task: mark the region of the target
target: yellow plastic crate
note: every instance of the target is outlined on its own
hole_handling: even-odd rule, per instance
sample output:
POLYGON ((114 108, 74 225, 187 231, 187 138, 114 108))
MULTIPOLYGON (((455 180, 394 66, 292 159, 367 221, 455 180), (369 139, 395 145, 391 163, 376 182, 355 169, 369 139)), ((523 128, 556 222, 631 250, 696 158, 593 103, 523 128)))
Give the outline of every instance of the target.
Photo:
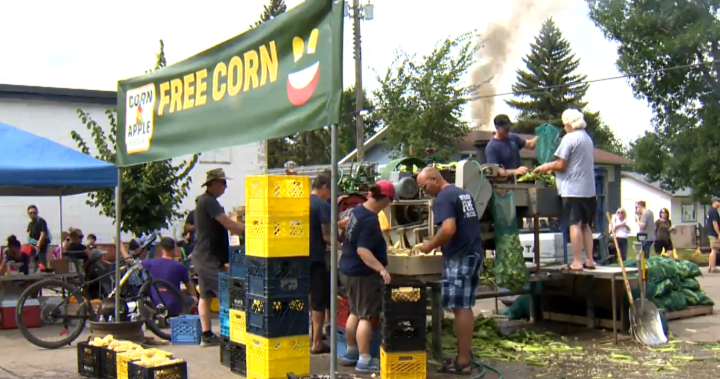
POLYGON ((246 243, 246 256, 269 258, 288 257, 309 256, 309 216, 286 217, 266 216, 258 216, 248 215, 246 218, 246 243))
POLYGON ((245 187, 246 215, 254 214, 264 216, 272 215, 279 216, 305 216, 309 214, 309 199, 311 190, 309 178, 305 176, 249 176, 245 178, 245 187))
POLYGON ((241 344, 245 344, 246 338, 246 312, 232 309, 229 312, 230 334, 230 340, 235 343, 241 344))
POLYGON ((246 345, 248 360, 255 359, 273 361, 294 358, 301 358, 307 356, 310 350, 310 341, 308 335, 303 335, 287 337, 267 338, 262 337, 251 334, 246 334, 246 345))
POLYGON ((387 353, 381 348, 380 359, 381 379, 426 379, 427 375, 427 357, 426 352, 397 352, 387 353))
POLYGON ((308 349, 307 356, 295 358, 277 360, 266 360, 255 358, 251 359, 247 359, 247 370, 246 379, 283 379, 287 378, 287 373, 293 372, 297 377, 310 375, 310 354, 308 349))
MULTIPOLYGON (((133 352, 116 353, 116 361, 117 379, 128 379, 128 362, 138 360, 140 359, 130 358, 135 355, 138 350, 136 350, 133 352)), ((143 349, 142 351, 152 351, 156 353, 164 353, 167 357, 172 358, 172 353, 157 349, 143 349)))

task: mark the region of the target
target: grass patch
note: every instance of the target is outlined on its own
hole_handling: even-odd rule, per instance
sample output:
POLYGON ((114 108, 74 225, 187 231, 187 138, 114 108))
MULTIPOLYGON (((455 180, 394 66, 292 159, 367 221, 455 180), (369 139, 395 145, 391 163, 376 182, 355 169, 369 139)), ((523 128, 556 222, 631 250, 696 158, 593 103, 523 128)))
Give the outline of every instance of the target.
MULTIPOLYGON (((708 266, 709 258, 709 254, 703 254, 697 255, 696 250, 688 249, 677 249, 678 256, 680 259, 689 261, 694 263, 700 266, 708 266)), ((635 250, 633 247, 637 241, 637 237, 629 237, 628 240, 629 247, 628 248, 628 259, 636 259, 637 255, 635 250)), ((651 256, 654 255, 654 251, 653 251, 651 256)))

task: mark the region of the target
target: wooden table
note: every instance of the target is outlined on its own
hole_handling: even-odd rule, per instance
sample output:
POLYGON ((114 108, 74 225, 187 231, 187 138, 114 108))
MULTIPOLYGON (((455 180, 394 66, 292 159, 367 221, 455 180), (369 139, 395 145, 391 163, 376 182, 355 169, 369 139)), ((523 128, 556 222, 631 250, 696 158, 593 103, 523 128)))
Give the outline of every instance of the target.
POLYGON ((48 273, 46 274, 39 274, 21 275, 23 274, 4 276, 0 276, 0 282, 7 281, 11 282, 14 281, 31 281, 47 279, 59 279, 75 277, 79 275, 76 273, 70 273, 62 274, 48 273))

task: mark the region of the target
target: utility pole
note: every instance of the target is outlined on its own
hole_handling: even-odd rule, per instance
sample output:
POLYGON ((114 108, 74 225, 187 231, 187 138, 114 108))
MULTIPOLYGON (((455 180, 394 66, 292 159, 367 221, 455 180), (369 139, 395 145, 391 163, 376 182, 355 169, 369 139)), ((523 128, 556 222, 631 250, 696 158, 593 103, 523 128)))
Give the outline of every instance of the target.
MULTIPOLYGON (((371 3, 363 6, 360 5, 360 0, 353 0, 352 12, 354 45, 355 73, 355 84, 356 106, 355 112, 356 122, 356 135, 357 161, 360 162, 364 160, 364 120, 363 103, 364 97, 362 81, 362 58, 361 35, 361 20, 373 20, 374 7, 371 3)), ((346 15, 349 15, 349 9, 346 9, 346 15)))

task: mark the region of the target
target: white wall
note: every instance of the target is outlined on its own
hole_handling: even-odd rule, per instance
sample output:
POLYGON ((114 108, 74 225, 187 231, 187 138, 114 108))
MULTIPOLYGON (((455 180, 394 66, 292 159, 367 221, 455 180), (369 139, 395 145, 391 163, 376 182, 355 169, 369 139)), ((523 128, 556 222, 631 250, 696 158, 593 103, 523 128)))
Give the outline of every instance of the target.
MULTIPOLYGON (((73 148, 78 148, 69 133, 74 130, 81 134, 93 149, 90 134, 76 116, 76 109, 80 108, 89 113, 100 125, 107 125, 104 106, 52 102, 30 101, 0 99, 0 121, 73 148)), ((183 203, 183 209, 194 209, 194 199, 204 191, 201 185, 204 181, 206 172, 211 169, 220 167, 224 169, 227 175, 233 178, 226 193, 220 200, 226 211, 230 211, 232 207, 244 204, 244 176, 259 174, 264 161, 261 144, 254 143, 246 145, 204 153, 201 158, 201 163, 197 165, 191 174, 193 182, 190 193, 183 203)), ((55 241, 59 240, 60 223, 59 202, 57 198, 7 197, 0 197, 0 245, 4 244, 5 238, 10 234, 16 234, 21 240, 25 240, 27 222, 26 209, 29 204, 37 204, 41 215, 48 223, 55 241)), ((63 229, 71 226, 82 228, 85 234, 95 233, 101 242, 110 242, 114 234, 113 220, 98 214, 98 210, 86 205, 87 195, 83 194, 63 198, 63 229)))
POLYGON ((645 200, 649 209, 653 212, 656 219, 659 217, 660 208, 667 208, 670 212, 670 218, 674 225, 695 225, 699 223, 704 226, 706 216, 703 203, 693 202, 690 198, 680 197, 674 197, 664 192, 642 183, 632 178, 623 177, 621 190, 622 192, 622 207, 626 209, 630 214, 630 222, 634 232, 637 232, 637 226, 632 215, 635 203, 640 200, 645 200), (682 204, 695 204, 695 220, 689 220, 683 221, 682 212, 682 204))
MULTIPOLYGON (((705 219, 706 215, 705 210, 705 206, 699 202, 694 202, 689 198, 682 198, 676 197, 672 199, 671 219, 673 224, 680 225, 682 224, 687 225, 694 225, 698 224, 705 225, 705 219), (683 205, 687 205, 689 206, 694 205, 694 209, 695 219, 693 220, 689 217, 685 220, 683 220, 683 205)), ((687 216, 690 216, 692 212, 688 212, 687 216)))
POLYGON ((659 215, 660 208, 666 208, 671 209, 671 196, 666 193, 638 181, 632 178, 622 177, 621 182, 621 206, 628 212, 629 223, 633 234, 638 233, 638 227, 634 217, 635 207, 635 203, 642 200, 646 201, 647 206, 653 213, 656 219, 659 215))

